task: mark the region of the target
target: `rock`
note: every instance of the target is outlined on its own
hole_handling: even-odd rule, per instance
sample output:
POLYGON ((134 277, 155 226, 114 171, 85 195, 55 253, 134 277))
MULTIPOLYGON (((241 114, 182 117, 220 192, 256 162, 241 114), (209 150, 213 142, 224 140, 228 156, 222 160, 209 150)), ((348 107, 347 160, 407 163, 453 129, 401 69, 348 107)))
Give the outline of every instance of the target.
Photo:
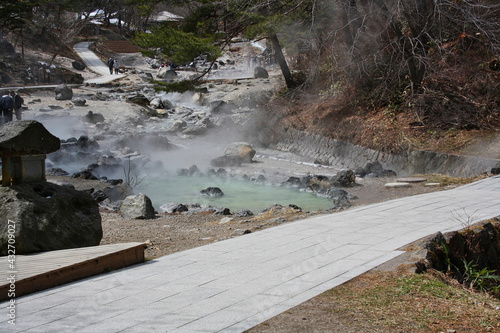
POLYGON ((333 185, 338 186, 346 187, 353 186, 355 183, 356 174, 351 170, 342 170, 332 177, 331 181, 333 185))
POLYGON ((214 213, 214 215, 231 215, 230 209, 228 208, 218 208, 214 213))
POLYGON ((281 186, 295 188, 307 188, 307 184, 304 184, 301 180, 301 179, 297 177, 291 176, 286 181, 281 183, 281 186))
POLYGON ((34 183, 23 183, 7 187, 0 187, 0 216, 5 217, 0 220, 0 255, 7 255, 8 231, 8 220, 14 221, 16 225, 14 234, 16 242, 16 254, 24 254, 99 245, 102 235, 101 216, 96 202, 89 194, 66 187, 47 182, 38 182, 34 183))
POLYGON ((239 217, 247 217, 255 215, 249 210, 240 210, 236 212, 235 215, 239 217))
POLYGON ((349 194, 345 190, 336 188, 332 188, 329 192, 329 197, 331 197, 333 202, 333 209, 341 209, 348 208, 352 206, 349 199, 349 194))
POLYGON ((91 195, 97 203, 99 203, 109 198, 107 196, 102 190, 94 190, 90 193, 91 195))
POLYGON ((211 111, 209 112, 213 115, 227 114, 231 114, 235 107, 234 105, 226 103, 226 102, 221 100, 217 100, 210 103, 211 111))
POLYGON ((139 194, 126 197, 121 206, 120 211, 123 216, 127 218, 136 219, 152 219, 156 216, 150 198, 140 192, 139 194))
POLYGON ((222 190, 220 188, 216 187, 209 187, 205 189, 200 191, 200 194, 205 196, 216 197, 222 197, 224 194, 222 190))
POLYGON ((229 217, 225 217, 221 219, 219 223, 220 224, 225 224, 230 222, 234 220, 234 218, 229 217))
POLYGON ((66 85, 60 85, 55 88, 55 93, 56 95, 55 99, 58 100, 71 100, 73 96, 73 93, 72 88, 71 88, 66 85))
POLYGON ((180 119, 176 119, 178 120, 175 120, 171 127, 169 129, 170 132, 179 132, 185 129, 187 125, 186 121, 180 119))
POLYGON ((149 106, 150 104, 150 102, 148 98, 142 94, 135 94, 137 95, 132 95, 127 97, 126 100, 127 103, 138 104, 144 106, 149 106))
POLYGON ((46 170, 46 175, 59 176, 66 176, 70 174, 66 171, 60 168, 50 168, 46 170))
POLYGON ((73 61, 72 64, 73 68, 77 69, 78 70, 83 70, 87 67, 86 66, 83 62, 79 61, 73 61))
POLYGON ((86 102, 86 100, 81 98, 75 98, 77 99, 73 99, 72 102, 75 106, 77 106, 81 107, 85 106, 86 102))
POLYGON ((243 142, 236 142, 227 146, 224 155, 236 155, 240 157, 242 162, 245 163, 251 163, 254 156, 255 156, 256 152, 252 147, 252 146, 247 143, 243 142))
POLYGON ((266 184, 268 182, 266 177, 264 175, 260 174, 255 181, 255 183, 262 184, 266 184))
POLYGON ((185 205, 183 204, 179 204, 175 206, 172 209, 172 213, 177 213, 184 212, 188 211, 188 207, 185 205))
POLYGON ((242 162, 242 158, 237 155, 225 155, 212 159, 210 163, 212 167, 228 167, 241 166, 242 162))
POLYGON ((103 115, 100 113, 93 113, 93 111, 89 111, 87 114, 82 117, 82 121, 85 122, 94 124, 99 123, 103 123, 105 119, 103 115))
POLYGON ((251 230, 247 229, 238 229, 233 232, 233 235, 243 235, 251 233, 251 230))
POLYGON ((169 67, 164 67, 160 69, 157 75, 157 78, 159 78, 163 79, 167 82, 172 82, 176 80, 177 80, 178 76, 177 72, 175 70, 169 69, 167 68, 169 67))
POLYGON ((256 67, 255 66, 254 72, 253 78, 268 78, 269 76, 267 70, 262 67, 258 67, 260 66, 256 67))

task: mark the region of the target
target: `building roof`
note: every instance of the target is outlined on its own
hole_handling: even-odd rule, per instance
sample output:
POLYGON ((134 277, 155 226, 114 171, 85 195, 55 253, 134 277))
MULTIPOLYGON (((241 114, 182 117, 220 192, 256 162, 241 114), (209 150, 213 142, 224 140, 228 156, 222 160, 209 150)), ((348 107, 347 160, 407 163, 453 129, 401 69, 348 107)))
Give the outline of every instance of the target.
POLYGON ((60 148, 60 139, 53 135, 39 122, 32 120, 26 120, 22 121, 12 121, 0 126, 0 155, 26 155, 47 154, 56 151, 60 148))
POLYGON ((176 22, 183 21, 184 17, 171 13, 167 11, 162 11, 155 15, 152 15, 150 19, 148 20, 151 22, 158 22, 156 23, 165 22, 176 22))

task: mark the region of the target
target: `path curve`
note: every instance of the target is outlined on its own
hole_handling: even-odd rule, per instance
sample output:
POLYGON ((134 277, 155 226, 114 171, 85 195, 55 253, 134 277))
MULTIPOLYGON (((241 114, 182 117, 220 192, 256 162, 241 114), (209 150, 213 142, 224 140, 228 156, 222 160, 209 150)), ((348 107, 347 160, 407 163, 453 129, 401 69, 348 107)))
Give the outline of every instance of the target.
POLYGON ((82 42, 73 46, 73 48, 90 70, 102 76, 85 81, 85 83, 94 84, 102 84, 107 83, 127 76, 123 74, 110 74, 108 66, 92 51, 88 47, 93 43, 89 42, 82 42))

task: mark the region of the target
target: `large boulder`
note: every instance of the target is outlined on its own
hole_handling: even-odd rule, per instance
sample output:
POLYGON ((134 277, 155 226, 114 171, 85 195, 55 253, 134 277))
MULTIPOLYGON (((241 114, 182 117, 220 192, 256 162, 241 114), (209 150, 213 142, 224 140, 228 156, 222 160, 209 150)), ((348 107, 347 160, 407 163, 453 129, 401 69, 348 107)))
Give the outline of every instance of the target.
POLYGON ((101 218, 97 204, 90 194, 47 182, 38 182, 36 183, 23 183, 7 187, 0 187, 0 216, 4 217, 0 221, 0 255, 6 255, 9 242, 9 235, 15 235, 15 244, 16 254, 22 254, 99 245, 102 235, 101 218))
POLYGON ((55 92, 56 96, 55 99, 58 100, 71 100, 73 97, 73 93, 72 88, 64 84, 65 85, 59 85, 55 88, 55 92))
POLYGON ((168 68, 169 67, 162 67, 159 71, 157 75, 157 78, 163 79, 167 82, 171 82, 176 80, 178 77, 178 75, 176 71, 168 68))
POLYGON ((126 197, 121 206, 120 211, 123 216, 127 218, 136 219, 153 219, 155 216, 155 211, 150 198, 140 192, 139 194, 126 197))
POLYGON ((338 186, 345 187, 349 187, 354 185, 356 176, 353 170, 342 170, 332 177, 331 181, 333 185, 338 186))
POLYGON ((240 157, 242 161, 242 162, 251 163, 254 156, 255 156, 256 152, 252 147, 252 146, 247 143, 243 142, 237 142, 229 145, 226 148, 224 155, 236 155, 240 157))

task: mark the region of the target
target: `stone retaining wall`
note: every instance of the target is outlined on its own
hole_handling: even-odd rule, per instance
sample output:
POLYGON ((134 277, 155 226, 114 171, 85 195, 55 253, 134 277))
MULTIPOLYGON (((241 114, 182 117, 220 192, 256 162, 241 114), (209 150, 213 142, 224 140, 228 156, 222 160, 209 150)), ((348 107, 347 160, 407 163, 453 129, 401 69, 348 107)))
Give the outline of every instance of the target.
POLYGON ((492 168, 500 166, 500 160, 468 156, 456 155, 424 151, 413 151, 396 154, 385 153, 334 139, 293 129, 283 128, 274 132, 274 141, 271 145, 272 148, 283 151, 288 151, 304 157, 310 157, 312 161, 320 161, 324 164, 335 165, 351 169, 358 167, 364 167, 367 163, 377 161, 386 169, 394 170, 399 176, 406 176, 414 174, 425 174, 438 173, 452 176, 469 177, 478 175, 485 172, 490 172, 492 168))

